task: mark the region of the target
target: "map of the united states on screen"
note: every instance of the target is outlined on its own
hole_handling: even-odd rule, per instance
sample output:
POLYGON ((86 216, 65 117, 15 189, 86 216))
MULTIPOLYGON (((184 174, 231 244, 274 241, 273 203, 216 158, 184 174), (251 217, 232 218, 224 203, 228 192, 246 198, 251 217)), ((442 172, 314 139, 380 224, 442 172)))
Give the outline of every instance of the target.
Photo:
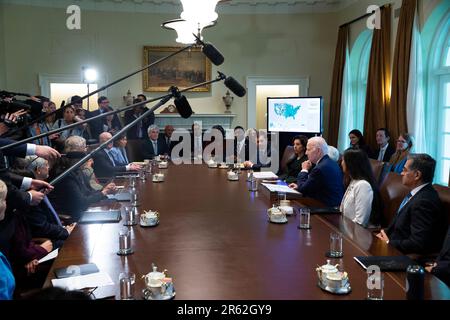
POLYGON ((294 106, 290 104, 286 103, 275 103, 274 105, 274 109, 275 113, 279 116, 281 116, 287 119, 291 117, 294 119, 301 107, 302 106, 294 106))

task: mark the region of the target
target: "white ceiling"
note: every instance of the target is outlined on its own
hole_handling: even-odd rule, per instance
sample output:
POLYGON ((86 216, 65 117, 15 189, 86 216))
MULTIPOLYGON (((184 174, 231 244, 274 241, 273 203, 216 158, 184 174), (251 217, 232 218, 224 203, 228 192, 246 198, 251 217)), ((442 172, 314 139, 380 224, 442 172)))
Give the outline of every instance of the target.
MULTIPOLYGON (((321 12, 335 12, 343 9, 358 0, 222 0, 217 7, 218 12, 224 14, 264 14, 277 13, 281 14, 292 13, 321 12)), ((63 8, 73 4, 79 5, 81 9, 90 10, 138 12, 165 13, 179 14, 182 8, 179 0, 0 0, 0 3, 63 8)))

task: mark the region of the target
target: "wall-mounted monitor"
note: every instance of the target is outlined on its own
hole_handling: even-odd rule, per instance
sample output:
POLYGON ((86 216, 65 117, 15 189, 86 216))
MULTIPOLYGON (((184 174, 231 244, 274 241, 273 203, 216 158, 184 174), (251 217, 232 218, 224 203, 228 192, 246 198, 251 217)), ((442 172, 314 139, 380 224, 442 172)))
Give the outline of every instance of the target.
POLYGON ((269 132, 285 132, 308 133, 313 133, 318 134, 322 133, 322 111, 323 97, 269 97, 267 100, 267 128, 269 132))

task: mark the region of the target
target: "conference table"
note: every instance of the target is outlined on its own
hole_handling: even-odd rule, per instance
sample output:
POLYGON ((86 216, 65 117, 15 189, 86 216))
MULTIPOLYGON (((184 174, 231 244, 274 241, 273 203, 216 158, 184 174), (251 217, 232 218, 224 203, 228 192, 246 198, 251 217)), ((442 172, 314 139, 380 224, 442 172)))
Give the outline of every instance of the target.
MULTIPOLYGON (((205 165, 170 165, 167 169, 159 169, 165 176, 165 182, 153 183, 150 178, 143 182, 138 180, 137 187, 140 203, 139 210, 157 210, 160 214, 160 223, 157 227, 145 228, 138 225, 130 227, 134 253, 126 256, 117 255, 119 229, 124 228, 123 219, 119 223, 79 224, 60 250, 43 286, 51 286, 51 280, 55 278, 54 269, 87 263, 95 263, 99 269, 109 274, 115 285, 108 288, 111 296, 119 297, 118 279, 121 272, 128 271, 136 274, 135 299, 143 299, 142 292, 146 285, 141 277, 151 271, 154 262, 160 270, 167 269, 176 290, 176 299, 294 300, 344 300, 365 299, 367 295, 367 272, 352 258, 356 256, 379 255, 401 255, 398 251, 375 237, 372 233, 338 214, 311 215, 311 230, 301 230, 297 228, 297 215, 289 216, 287 224, 275 224, 268 221, 267 210, 273 205, 273 197, 267 196, 260 185, 257 192, 249 192, 244 170, 237 181, 227 181, 227 169, 209 168, 205 165), (326 264, 330 233, 342 232, 344 258, 331 260, 333 264, 338 263, 340 269, 348 273, 352 291, 345 295, 335 295, 318 288, 317 266, 326 264)), ((384 299, 405 299, 405 272, 391 272, 384 275, 384 299)), ((425 280, 425 299, 450 299, 450 289, 434 276, 427 274, 425 280)), ((301 198, 292 202, 297 208, 305 205, 301 198)), ((117 184, 126 184, 128 180, 117 180, 117 184)))

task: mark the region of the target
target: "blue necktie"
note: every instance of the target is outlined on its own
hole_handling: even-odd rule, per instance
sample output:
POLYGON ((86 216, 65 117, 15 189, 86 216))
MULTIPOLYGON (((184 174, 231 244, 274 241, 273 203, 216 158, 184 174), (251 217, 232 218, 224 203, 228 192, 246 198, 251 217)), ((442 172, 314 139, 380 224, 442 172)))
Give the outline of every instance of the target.
POLYGON ((51 204, 47 196, 44 196, 43 200, 44 202, 50 210, 54 216, 56 220, 58 225, 63 226, 59 217, 55 210, 51 204))
POLYGON ((156 141, 153 141, 154 154, 157 155, 158 154, 157 143, 156 141))
POLYGON ((112 163, 113 166, 116 166, 115 162, 113 158, 113 157, 108 150, 105 150, 105 151, 107 154, 112 163))
POLYGON ((409 192, 406 197, 405 197, 400 205, 399 209, 398 209, 397 213, 399 213, 401 210, 406 204, 412 196, 411 192, 410 194, 409 192))

